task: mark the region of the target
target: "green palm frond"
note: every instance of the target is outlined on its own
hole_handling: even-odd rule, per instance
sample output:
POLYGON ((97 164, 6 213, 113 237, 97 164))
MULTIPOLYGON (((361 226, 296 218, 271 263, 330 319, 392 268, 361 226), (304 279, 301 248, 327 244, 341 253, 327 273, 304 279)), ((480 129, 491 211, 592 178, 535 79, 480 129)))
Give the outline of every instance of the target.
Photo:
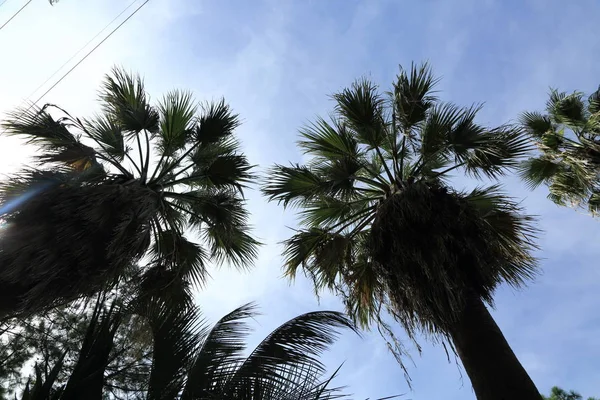
POLYGON ((355 329, 353 325, 343 314, 334 312, 313 312, 296 317, 282 325, 265 338, 250 354, 236 370, 223 390, 224 398, 239 398, 250 391, 257 381, 272 398, 287 398, 283 394, 292 388, 294 389, 306 382, 310 385, 314 384, 314 379, 324 373, 325 368, 318 358, 327 347, 332 344, 341 328, 355 329), (274 396, 275 392, 280 395, 274 396))
POLYGON ((411 129, 425 119, 428 111, 436 102, 437 98, 433 89, 440 80, 434 77, 431 67, 428 64, 424 63, 418 66, 412 64, 409 72, 401 67, 397 80, 393 85, 393 97, 395 116, 403 130, 409 137, 411 129))
POLYGON ((383 117, 384 97, 378 93, 378 87, 366 79, 362 79, 354 83, 352 87, 332 96, 336 100, 337 112, 345 116, 345 121, 354 132, 356 140, 363 144, 374 147, 380 146, 385 137, 385 128, 383 117))
POLYGON ((577 92, 567 95, 564 93, 557 93, 555 94, 551 94, 551 99, 548 110, 552 115, 553 118, 557 123, 566 124, 573 127, 582 127, 585 123, 587 118, 585 105, 583 101, 583 93, 577 92))
POLYGON ((297 165, 290 167, 275 165, 270 172, 271 179, 263 189, 264 194, 268 196, 269 200, 276 200, 286 206, 289 204, 295 205, 315 198, 321 193, 328 191, 328 183, 308 168, 303 166, 297 165))
POLYGON ((503 126, 491 130, 481 135, 480 139, 482 144, 474 148, 473 152, 466 157, 465 162, 465 167, 466 171, 476 177, 485 176, 492 178, 497 178, 502 175, 508 170, 517 168, 523 158, 531 152, 532 148, 530 141, 526 138, 518 127, 508 126, 503 126))
POLYGON ((193 97, 190 92, 172 91, 167 94, 159 106, 160 119, 159 140, 158 144, 160 153, 169 156, 182 149, 189 143, 189 138, 193 133, 193 126, 196 116, 197 108, 193 101, 193 97))
POLYGON ((90 120, 84 120, 83 125, 90 137, 94 139, 99 144, 101 153, 105 153, 108 158, 112 158, 119 162, 123 161, 127 152, 122 127, 105 115, 100 115, 90 120))
POLYGON ((244 206, 245 204, 234 192, 227 190, 199 190, 182 193, 167 193, 175 207, 188 213, 190 227, 194 228, 205 240, 211 251, 211 256, 220 261, 229 261, 239 267, 246 267, 257 255, 258 242, 247 233, 248 222, 248 214, 244 206))
POLYGON ((243 353, 246 347, 246 339, 250 329, 244 320, 255 317, 257 313, 255 304, 249 303, 238 308, 222 318, 209 330, 205 328, 200 336, 204 338, 188 373, 185 387, 180 400, 185 400, 208 397, 209 393, 221 393, 237 368, 244 360, 243 353))
POLYGON ((497 258, 507 260, 496 264, 500 266, 499 275, 501 280, 517 287, 521 286, 536 276, 537 262, 532 255, 538 248, 534 242, 539 231, 535 226, 534 218, 525 214, 523 209, 515 203, 513 199, 503 194, 499 185, 493 185, 485 188, 477 188, 465 195, 465 199, 478 210, 490 231, 496 242, 493 250, 497 253, 497 258))
POLYGON ((589 96, 588 101, 588 111, 591 115, 596 114, 600 112, 600 86, 596 91, 589 96))
POLYGON ((359 150, 358 143, 348 128, 344 126, 342 122, 333 120, 331 124, 322 118, 317 118, 316 122, 310 124, 301 130, 300 134, 303 139, 297 143, 307 154, 330 159, 348 158, 356 158, 359 154, 359 150))
POLYGON ((50 108, 57 108, 52 105, 47 105, 41 108, 33 105, 25 109, 19 109, 9 114, 9 118, 2 123, 8 135, 26 138, 28 144, 36 145, 43 150, 42 154, 36 156, 40 163, 59 163, 70 166, 76 170, 84 170, 96 162, 94 150, 80 142, 69 130, 71 123, 69 116, 56 120, 49 113, 50 108))
POLYGON ((240 125, 239 116, 233 112, 222 98, 220 101, 216 102, 202 104, 202 113, 199 119, 195 132, 196 138, 203 143, 214 143, 221 142, 231 136, 236 128, 240 125))
POLYGON ((149 103, 145 90, 144 84, 141 77, 136 75, 131 74, 120 68, 113 68, 111 75, 107 76, 100 92, 100 97, 103 101, 103 108, 106 115, 115 123, 119 124, 126 135, 136 135, 140 132, 146 130, 153 133, 159 129, 159 113, 149 103))
POLYGON ((519 121, 524 128, 531 136, 540 138, 549 132, 553 131, 553 125, 551 120, 549 116, 543 114, 538 112, 525 112, 520 116, 519 121))
POLYGON ((541 157, 534 158, 524 161, 520 168, 520 176, 531 189, 534 189, 543 184, 547 183, 560 171, 561 165, 542 155, 541 157))
POLYGON ((154 258, 153 262, 176 271, 183 279, 201 287, 204 286, 209 275, 207 269, 208 256, 202 246, 188 240, 182 235, 174 231, 169 230, 160 232, 156 237, 154 247, 151 253, 154 258))

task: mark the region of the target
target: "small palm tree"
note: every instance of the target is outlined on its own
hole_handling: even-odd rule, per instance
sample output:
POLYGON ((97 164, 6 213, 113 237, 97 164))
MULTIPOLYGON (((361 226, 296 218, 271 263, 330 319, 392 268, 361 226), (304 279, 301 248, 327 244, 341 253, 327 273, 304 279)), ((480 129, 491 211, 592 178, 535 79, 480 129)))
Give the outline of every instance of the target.
MULTIPOLYGON (((541 399, 538 391, 512 351, 484 304, 492 304, 494 290, 503 282, 518 287, 534 274, 536 263, 531 254, 533 229, 530 217, 523 215, 517 205, 501 193, 496 185, 465 192, 455 190, 445 181, 451 171, 458 170, 475 177, 496 178, 509 168, 516 166, 529 149, 528 142, 519 129, 509 126, 487 128, 474 122, 479 107, 463 108, 439 101, 432 90, 436 82, 427 64, 400 73, 392 91, 384 97, 370 81, 361 80, 333 97, 337 105, 329 120, 320 118, 302 130, 299 146, 311 159, 303 165, 274 165, 262 190, 271 199, 300 208, 300 229, 285 242, 286 273, 292 277, 301 269, 313 279, 316 289, 331 288, 344 298, 349 314, 366 327, 374 320, 384 325, 379 313, 386 307, 413 339, 418 331, 447 340, 454 346, 470 378, 479 399, 541 399)), ((401 353, 400 343, 396 342, 396 354, 401 353)))
POLYGON ((533 189, 544 183, 550 191, 548 198, 559 205, 586 209, 593 215, 600 214, 600 89, 586 99, 581 91, 570 94, 551 90, 545 113, 535 112, 524 112, 520 119, 523 127, 537 145, 541 153, 523 163, 521 174, 523 178, 533 189))
POLYGON ((104 81, 100 94, 102 113, 90 119, 78 119, 56 106, 48 104, 41 108, 34 106, 14 112, 4 124, 8 134, 25 138, 36 150, 36 163, 0 184, 0 213, 3 223, 0 240, 0 317, 43 310, 78 297, 90 295, 115 283, 125 275, 136 281, 142 276, 148 287, 161 292, 181 280, 202 283, 206 276, 206 266, 209 261, 228 262, 240 267, 248 266, 256 256, 258 243, 249 233, 242 189, 252 177, 251 167, 234 134, 240 120, 223 101, 196 105, 190 93, 176 90, 168 93, 155 107, 151 105, 140 77, 115 69, 104 81), (198 245, 186 238, 186 233, 199 235, 205 246, 198 245), (135 263, 146 256, 143 269, 135 263))
MULTIPOLYGON (((329 387, 333 376, 324 379, 325 369, 318 357, 335 339, 339 328, 355 328, 342 314, 332 312, 315 312, 302 315, 287 322, 268 335, 254 350, 247 354, 245 341, 250 330, 245 320, 256 315, 255 307, 251 304, 240 307, 224 317, 211 329, 200 321, 195 308, 173 309, 160 302, 151 302, 136 310, 141 311, 151 333, 150 374, 136 378, 143 380, 142 389, 131 391, 107 385, 107 370, 116 332, 123 320, 125 309, 106 303, 103 297, 95 306, 76 363, 69 371, 66 382, 59 382, 56 378, 64 367, 62 355, 48 373, 42 375, 41 368, 35 366, 36 378, 28 382, 22 394, 22 399, 43 400, 50 398, 57 400, 80 399, 123 398, 174 400, 198 399, 275 400, 316 400, 342 397, 339 388, 329 387)), ((135 366, 131 364, 116 373, 125 374, 135 366)))

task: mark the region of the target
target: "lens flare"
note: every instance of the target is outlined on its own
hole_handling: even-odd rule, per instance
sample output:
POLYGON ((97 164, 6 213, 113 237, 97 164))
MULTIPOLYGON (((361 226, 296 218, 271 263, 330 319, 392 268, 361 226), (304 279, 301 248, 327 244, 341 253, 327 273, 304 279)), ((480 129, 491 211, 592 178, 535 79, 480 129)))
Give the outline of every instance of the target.
POLYGON ((20 207, 23 204, 52 185, 52 182, 46 182, 28 190, 16 197, 11 199, 5 203, 0 206, 0 226, 5 227, 6 221, 1 217, 14 211, 20 207))

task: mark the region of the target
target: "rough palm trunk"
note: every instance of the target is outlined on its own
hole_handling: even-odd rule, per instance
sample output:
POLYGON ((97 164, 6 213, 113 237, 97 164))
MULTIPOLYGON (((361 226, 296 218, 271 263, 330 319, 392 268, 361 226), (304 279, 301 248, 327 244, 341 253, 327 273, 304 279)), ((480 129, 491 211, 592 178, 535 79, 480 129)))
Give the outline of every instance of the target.
POLYGON ((538 400, 542 398, 535 385, 513 352, 501 331, 481 299, 477 296, 469 296, 460 319, 453 328, 450 333, 452 340, 465 369, 470 379, 478 400, 538 400))

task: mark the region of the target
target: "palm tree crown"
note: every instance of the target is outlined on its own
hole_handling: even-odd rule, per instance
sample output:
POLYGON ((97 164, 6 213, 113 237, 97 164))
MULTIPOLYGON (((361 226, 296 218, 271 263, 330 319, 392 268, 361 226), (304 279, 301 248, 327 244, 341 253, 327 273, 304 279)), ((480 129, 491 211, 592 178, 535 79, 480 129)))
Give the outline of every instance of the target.
POLYGON ((465 192, 454 190, 447 183, 448 173, 460 169, 470 176, 496 178, 509 168, 515 167, 530 147, 522 132, 513 126, 485 127, 474 122, 479 107, 463 108, 439 101, 433 90, 436 81, 428 65, 414 66, 409 71, 401 70, 391 92, 383 94, 369 80, 359 80, 350 87, 334 95, 335 109, 329 120, 321 118, 301 130, 299 146, 311 159, 305 165, 273 166, 262 190, 270 199, 300 208, 300 228, 285 243, 284 255, 287 274, 294 277, 300 267, 312 278, 317 289, 330 288, 343 296, 350 314, 364 325, 380 320, 380 311, 387 308, 412 337, 417 330, 446 336, 459 317, 466 297, 474 294, 490 304, 495 289, 502 281, 517 286, 532 276, 535 266, 530 238, 534 232, 530 217, 522 215, 518 206, 502 194, 496 185, 465 192))
POLYGON ((180 280, 201 284, 206 277, 207 261, 229 262, 240 267, 249 265, 256 256, 258 243, 250 236, 242 189, 252 177, 251 166, 241 151, 233 130, 239 125, 238 116, 222 101, 197 105, 190 93, 176 90, 170 92, 155 106, 151 105, 140 77, 116 69, 106 78, 100 92, 101 114, 89 119, 76 118, 57 106, 48 104, 41 108, 34 106, 14 112, 4 124, 8 134, 23 137, 37 149, 34 168, 25 169, 0 185, 1 212, 4 224, 0 240, 0 284, 3 313, 32 312, 97 291, 126 274, 137 279, 141 276, 149 290, 162 290, 180 280), (201 246, 187 239, 185 233, 198 235, 206 246, 201 246), (148 257, 144 268, 130 266, 142 257, 148 257))
POLYGON ((521 124, 536 144, 540 152, 539 156, 531 158, 523 163, 521 174, 533 189, 542 184, 548 185, 550 199, 557 204, 587 209, 594 216, 600 212, 600 88, 586 99, 583 93, 577 92, 570 94, 552 89, 546 105, 546 113, 526 112, 521 115, 521 124))

